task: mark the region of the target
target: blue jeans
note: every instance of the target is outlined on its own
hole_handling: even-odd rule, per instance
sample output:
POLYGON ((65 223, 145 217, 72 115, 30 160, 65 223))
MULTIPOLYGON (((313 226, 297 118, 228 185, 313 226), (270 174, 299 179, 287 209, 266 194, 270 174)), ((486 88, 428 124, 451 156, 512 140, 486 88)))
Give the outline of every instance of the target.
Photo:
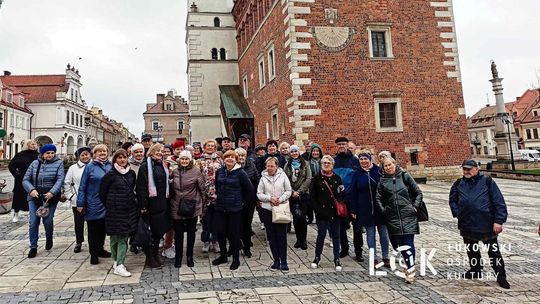
POLYGON ((377 253, 376 238, 375 231, 378 231, 381 250, 383 259, 387 259, 389 256, 389 240, 387 227, 385 225, 376 226, 366 227, 367 240, 368 248, 370 249, 374 248, 374 258, 377 259, 377 253))
POLYGON ((47 238, 51 238, 53 235, 54 224, 53 220, 55 211, 57 204, 49 205, 49 214, 46 218, 41 218, 36 215, 36 212, 39 207, 37 207, 34 201, 29 201, 29 234, 30 248, 38 248, 39 231, 39 227, 41 219, 43 219, 43 224, 45 228, 47 238))
POLYGON ((315 255, 316 257, 320 257, 322 253, 325 239, 327 231, 329 231, 332 239, 334 260, 339 259, 340 251, 340 225, 341 219, 337 218, 333 219, 317 219, 316 225, 317 223, 318 230, 316 242, 315 255))
POLYGON ((411 248, 407 250, 399 250, 408 268, 409 269, 415 265, 416 258, 415 257, 414 234, 409 234, 407 235, 394 235, 390 236, 390 241, 394 249, 397 249, 398 247, 407 245, 411 248), (411 255, 408 254, 407 251, 410 251, 411 255))

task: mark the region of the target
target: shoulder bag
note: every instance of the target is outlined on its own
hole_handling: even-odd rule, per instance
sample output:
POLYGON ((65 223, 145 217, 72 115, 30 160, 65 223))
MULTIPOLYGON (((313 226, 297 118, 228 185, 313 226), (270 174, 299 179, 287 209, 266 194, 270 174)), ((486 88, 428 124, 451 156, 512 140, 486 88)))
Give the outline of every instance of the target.
POLYGON ((322 179, 328 190, 331 197, 334 201, 338 217, 344 218, 348 218, 348 210, 346 204, 342 201, 337 200, 334 195, 332 190, 326 180, 322 179))

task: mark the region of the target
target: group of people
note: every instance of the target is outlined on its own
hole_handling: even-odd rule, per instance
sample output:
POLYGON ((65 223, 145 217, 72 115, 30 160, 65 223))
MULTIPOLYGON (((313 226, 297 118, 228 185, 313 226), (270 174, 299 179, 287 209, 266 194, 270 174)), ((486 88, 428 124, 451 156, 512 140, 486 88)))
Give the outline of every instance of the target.
MULTIPOLYGON (((337 152, 333 156, 323 153, 321 146, 306 141, 303 154, 299 146, 270 140, 263 146, 251 147, 251 137, 247 134, 240 135, 237 149, 227 136, 219 142, 214 139, 205 140, 200 146, 191 146, 178 139, 170 145, 153 143, 150 135, 144 134, 141 144, 126 144, 109 158, 109 148, 103 144, 79 148, 75 153, 77 160, 64 174, 64 168, 54 145, 43 145, 38 152, 36 143, 29 140, 19 160, 16 156, 9 167, 16 179, 15 194, 25 191, 29 215, 30 258, 37 256, 38 228, 42 217, 46 233, 46 251, 53 248, 53 218, 57 202, 64 199, 72 203, 76 240, 74 252, 80 252, 84 241, 84 225, 86 221, 91 264, 99 264, 99 258, 114 258, 114 273, 121 276, 131 276, 124 263, 127 250, 138 252, 136 244, 130 245, 141 219, 151 228, 151 243, 142 248, 146 256, 145 265, 153 268, 163 266, 161 255, 174 259, 174 267, 181 267, 184 255, 184 233, 188 234, 184 259, 189 268, 195 265, 193 256, 198 220, 201 224, 202 251, 219 253, 212 265, 227 264, 232 255, 231 271, 240 267, 240 251, 247 259, 252 256, 253 217, 256 209, 264 229, 273 260, 269 267, 273 271, 288 272, 287 249, 287 234, 293 225, 296 241, 293 247, 299 250, 307 250, 307 225, 316 220, 317 234, 312 268, 319 268, 326 235, 330 235, 335 270, 342 270, 340 259, 351 254, 347 230, 352 229, 355 260, 363 262, 363 233, 365 229, 368 248, 375 253, 375 265, 390 267, 389 246, 401 250, 406 266, 403 270, 405 282, 414 282, 415 256, 414 238, 420 231, 416 213, 423 203, 422 192, 411 175, 399 166, 389 151, 382 151, 376 157, 368 149, 357 149, 345 136, 335 139, 337 152), (277 220, 278 212, 287 208, 290 221, 277 220), (110 253, 104 249, 105 235, 110 235, 110 253), (377 256, 377 234, 382 256, 377 256), (16 185, 20 179, 22 190, 16 185)), ((506 219, 506 206, 495 183, 490 180, 487 190, 498 194, 488 196, 489 211, 496 210, 494 217, 485 216, 482 220, 495 222, 494 230, 487 231, 487 224, 476 219, 474 213, 478 204, 469 193, 471 185, 486 177, 473 170, 472 162, 463 163, 464 177, 454 184, 450 197, 451 212, 459 219, 459 225, 466 244, 484 241, 494 245, 506 219)), ((504 266, 495 269, 507 285, 504 266)), ((496 245, 490 255, 503 261, 496 245)), ((477 266, 469 271, 469 277, 477 276, 480 270, 477 266)), ((479 258, 479 252, 470 251, 469 259, 479 258)), ((23 209, 20 198, 15 198, 19 211, 23 209)))

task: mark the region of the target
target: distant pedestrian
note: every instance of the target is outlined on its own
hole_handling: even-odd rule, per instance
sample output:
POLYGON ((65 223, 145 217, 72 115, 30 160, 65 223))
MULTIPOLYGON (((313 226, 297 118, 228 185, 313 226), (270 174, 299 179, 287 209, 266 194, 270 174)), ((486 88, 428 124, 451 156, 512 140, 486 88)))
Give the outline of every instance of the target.
POLYGON ((279 160, 275 157, 268 157, 265 162, 266 169, 263 172, 257 190, 257 196, 261 203, 261 207, 259 211, 260 216, 265 226, 268 242, 272 253, 273 263, 269 268, 273 271, 281 270, 284 273, 290 272, 287 261, 287 228, 288 224, 277 223, 273 223, 272 218, 272 210, 273 206, 278 206, 288 201, 292 193, 292 189, 288 178, 283 170, 279 166, 279 160))
POLYGON ((18 153, 13 157, 8 166, 10 172, 14 178, 12 212, 12 222, 17 223, 19 220, 19 211, 29 211, 29 207, 27 198, 28 194, 22 184, 26 171, 33 161, 37 159, 39 155, 37 143, 33 140, 26 140, 22 151, 18 153))
POLYGON ((165 233, 170 230, 172 223, 170 215, 169 196, 169 172, 164 163, 162 151, 164 145, 157 143, 148 148, 147 157, 141 166, 137 177, 136 190, 140 210, 144 217, 148 219, 152 235, 152 244, 144 249, 146 257, 145 265, 151 268, 161 267, 163 264, 159 255, 159 245, 162 238, 165 233))
POLYGON ((102 179, 100 189, 100 200, 104 203, 106 210, 105 225, 107 234, 110 236, 110 245, 113 262, 113 273, 123 277, 128 277, 132 275, 126 268, 124 264, 128 246, 128 237, 136 231, 139 217, 139 211, 134 190, 135 190, 136 178, 135 172, 131 170, 128 161, 128 154, 124 149, 120 149, 115 152, 112 159, 113 167, 102 179))
POLYGON ((242 225, 242 212, 244 204, 253 201, 254 193, 254 188, 246 173, 238 162, 238 154, 233 150, 228 150, 223 156, 224 166, 216 172, 215 184, 217 197, 215 207, 215 224, 219 242, 220 252, 220 256, 211 263, 214 265, 219 265, 227 262, 227 241, 229 242, 231 255, 233 256, 233 260, 230 266, 230 270, 236 270, 240 265, 239 254, 242 225))
POLYGON ((382 163, 384 171, 379 183, 377 190, 377 207, 384 216, 388 230, 390 240, 394 249, 404 246, 408 246, 408 249, 401 249, 401 254, 408 269, 403 270, 406 283, 414 283, 414 269, 416 258, 414 242, 414 235, 420 233, 417 218, 417 210, 421 205, 423 198, 422 192, 411 175, 401 169, 393 158, 389 157, 385 157, 382 163))
POLYGON ((472 159, 462 162, 463 176, 454 183, 450 191, 449 202, 453 217, 458 218, 458 228, 466 246, 467 253, 469 260, 470 268, 464 275, 466 279, 481 278, 483 265, 481 254, 478 246, 479 240, 488 246, 489 261, 495 272, 498 284, 505 289, 509 289, 510 285, 507 280, 504 262, 500 250, 498 242, 498 236, 503 230, 503 225, 506 221, 508 213, 504 197, 494 180, 489 176, 480 173, 478 163, 472 159))
POLYGON ((76 238, 76 244, 74 248, 74 253, 80 253, 82 245, 84 241, 84 217, 77 209, 77 200, 81 179, 85 166, 90 162, 92 157, 91 150, 89 147, 81 147, 75 152, 75 156, 78 160, 76 163, 69 167, 64 180, 64 195, 71 204, 74 218, 74 227, 76 238))
POLYGON ((340 176, 333 171, 334 165, 334 159, 328 155, 322 156, 322 168, 320 174, 315 175, 312 179, 310 189, 311 203, 315 212, 317 227, 317 234, 315 252, 315 257, 311 265, 312 268, 318 268, 321 261, 321 257, 327 232, 330 232, 333 244, 333 255, 335 270, 341 271, 342 267, 340 261, 340 226, 342 222, 338 216, 335 204, 335 199, 342 201, 345 191, 340 176))
POLYGON ((28 258, 34 258, 37 254, 37 250, 39 235, 39 225, 42 218, 46 234, 46 243, 45 250, 52 250, 53 244, 54 216, 57 205, 60 198, 62 185, 64 180, 64 168, 63 163, 60 158, 56 155, 56 146, 52 144, 46 144, 40 150, 40 154, 37 159, 32 162, 25 174, 23 180, 23 187, 29 193, 27 197, 29 208, 29 228, 30 250, 28 254, 28 258), (38 212, 38 208, 45 207, 48 203, 48 212, 38 212))
POLYGON ((77 209, 84 217, 87 223, 88 231, 88 237, 90 256, 90 263, 94 265, 99 263, 99 257, 106 258, 111 257, 111 253, 104 249, 104 244, 106 236, 105 222, 106 210, 105 206, 100 197, 100 192, 101 182, 106 173, 111 170, 112 165, 108 158, 108 149, 106 145, 102 144, 98 144, 92 150, 94 158, 90 163, 85 166, 81 179, 77 200, 77 209))
POLYGON ((194 266, 193 252, 195 240, 196 226, 198 217, 202 215, 203 205, 203 198, 206 193, 206 186, 203 174, 195 165, 191 154, 188 150, 180 152, 178 160, 179 164, 178 168, 174 170, 172 174, 171 197, 171 216, 174 221, 175 241, 175 261, 174 266, 178 268, 182 266, 184 235, 185 232, 187 235, 186 258, 188 268, 194 266))
POLYGON ((309 202, 309 192, 312 175, 310 167, 307 161, 303 159, 300 155, 299 147, 293 144, 290 148, 290 156, 289 160, 285 166, 284 171, 289 179, 293 191, 289 201, 290 201, 290 206, 293 217, 293 223, 297 240, 293 248, 300 248, 303 250, 307 250, 307 220, 306 215, 309 202))

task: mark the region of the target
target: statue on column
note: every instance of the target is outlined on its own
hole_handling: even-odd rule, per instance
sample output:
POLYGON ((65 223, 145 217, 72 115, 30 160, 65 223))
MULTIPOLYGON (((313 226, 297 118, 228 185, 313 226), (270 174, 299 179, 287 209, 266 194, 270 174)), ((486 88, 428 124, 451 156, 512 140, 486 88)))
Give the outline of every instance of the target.
POLYGON ((493 60, 491 62, 491 69, 493 77, 493 79, 499 78, 497 67, 497 66, 493 60))

